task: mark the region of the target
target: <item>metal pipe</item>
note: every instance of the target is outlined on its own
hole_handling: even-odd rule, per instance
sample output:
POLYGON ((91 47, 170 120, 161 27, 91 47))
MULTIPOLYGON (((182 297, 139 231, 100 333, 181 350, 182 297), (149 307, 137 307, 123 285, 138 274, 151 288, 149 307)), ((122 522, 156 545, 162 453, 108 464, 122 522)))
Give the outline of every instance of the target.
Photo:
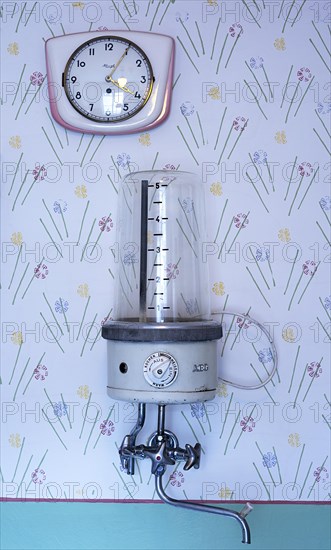
POLYGON ((158 407, 158 424, 157 435, 161 437, 163 437, 164 433, 165 421, 165 405, 163 404, 159 404, 158 407))
POLYGON ((198 511, 212 513, 227 516, 237 520, 240 524, 242 529, 243 543, 250 544, 251 540, 249 527, 244 517, 248 513, 248 509, 252 509, 251 505, 247 504, 243 509, 243 514, 231 511, 231 510, 220 507, 174 499, 166 494, 163 488, 162 481, 162 476, 155 475, 155 485, 157 493, 161 500, 168 504, 198 511))
MULTIPOLYGON (((128 442, 131 447, 135 446, 137 436, 144 426, 145 421, 146 403, 138 403, 138 417, 135 425, 132 429, 129 436, 129 442, 128 442)), ((127 473, 134 476, 134 472, 135 466, 134 457, 128 457, 127 473)))
POLYGON ((145 418, 146 404, 144 403, 139 403, 138 406, 138 417, 135 425, 131 431, 130 434, 130 439, 133 438, 133 443, 134 445, 137 436, 143 427, 145 422, 145 418))

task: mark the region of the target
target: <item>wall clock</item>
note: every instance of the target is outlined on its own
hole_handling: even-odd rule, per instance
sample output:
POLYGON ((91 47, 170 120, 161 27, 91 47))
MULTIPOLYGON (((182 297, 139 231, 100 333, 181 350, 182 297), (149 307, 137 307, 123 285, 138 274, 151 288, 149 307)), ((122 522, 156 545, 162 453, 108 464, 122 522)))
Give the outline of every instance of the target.
POLYGON ((168 36, 152 33, 129 31, 96 31, 66 35, 49 39, 46 43, 46 56, 49 96, 52 115, 58 123, 69 129, 85 133, 104 134, 121 134, 139 132, 153 128, 159 124, 167 117, 170 107, 174 58, 174 40, 168 36))

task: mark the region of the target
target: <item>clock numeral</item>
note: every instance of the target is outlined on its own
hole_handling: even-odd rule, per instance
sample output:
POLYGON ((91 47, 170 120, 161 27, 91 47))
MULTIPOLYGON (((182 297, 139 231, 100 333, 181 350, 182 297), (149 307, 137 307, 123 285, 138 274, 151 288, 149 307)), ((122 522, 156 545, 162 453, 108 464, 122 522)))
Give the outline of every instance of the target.
POLYGON ((90 108, 90 112, 94 111, 93 110, 94 104, 89 104, 90 108))
POLYGON ((77 98, 75 99, 81 99, 81 94, 79 91, 77 92, 75 97, 77 98))
POLYGON ((83 61, 81 61, 77 60, 77 66, 80 67, 85 67, 86 63, 83 61))
POLYGON ((140 82, 142 83, 146 83, 146 76, 142 76, 140 82))
POLYGON ((90 48, 89 51, 89 55, 94 55, 95 53, 95 49, 94 48, 90 48))
POLYGON ((77 79, 77 77, 76 76, 72 76, 70 80, 71 80, 72 83, 75 83, 77 79))
POLYGON ((141 95, 137 92, 135 92, 135 96, 133 97, 140 99, 141 99, 141 95))
POLYGON ((124 103, 123 110, 124 111, 128 111, 129 107, 130 106, 126 103, 124 103))
POLYGON ((141 67, 142 63, 143 62, 139 59, 137 59, 136 62, 137 67, 141 67))
POLYGON ((105 51, 109 51, 113 50, 113 43, 106 43, 105 46, 105 51))

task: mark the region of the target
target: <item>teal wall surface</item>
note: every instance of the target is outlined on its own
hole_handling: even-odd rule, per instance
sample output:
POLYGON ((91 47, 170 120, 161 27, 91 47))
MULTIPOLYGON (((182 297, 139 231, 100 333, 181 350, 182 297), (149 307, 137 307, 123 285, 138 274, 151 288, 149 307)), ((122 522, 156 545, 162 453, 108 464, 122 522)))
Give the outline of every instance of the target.
MULTIPOLYGON (((1 502, 1 550, 104 550, 155 550, 179 549, 184 550, 237 550, 246 548, 241 543, 241 530, 237 523, 228 518, 184 510, 161 504, 54 503, 7 503, 1 502)), ((252 533, 252 544, 248 547, 252 550, 330 550, 330 507, 326 505, 267 505, 257 504, 248 518, 252 533)), ((238 510, 240 506, 229 506, 238 510)))

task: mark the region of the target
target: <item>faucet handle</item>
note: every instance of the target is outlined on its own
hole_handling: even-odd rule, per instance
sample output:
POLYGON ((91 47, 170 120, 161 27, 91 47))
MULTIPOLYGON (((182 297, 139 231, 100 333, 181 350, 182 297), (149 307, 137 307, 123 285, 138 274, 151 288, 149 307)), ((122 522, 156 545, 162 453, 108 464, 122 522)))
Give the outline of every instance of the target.
POLYGON ((193 447, 189 444, 185 444, 187 458, 186 462, 184 466, 184 470, 189 470, 192 466, 193 468, 198 469, 200 465, 201 447, 202 446, 198 443, 193 447))

